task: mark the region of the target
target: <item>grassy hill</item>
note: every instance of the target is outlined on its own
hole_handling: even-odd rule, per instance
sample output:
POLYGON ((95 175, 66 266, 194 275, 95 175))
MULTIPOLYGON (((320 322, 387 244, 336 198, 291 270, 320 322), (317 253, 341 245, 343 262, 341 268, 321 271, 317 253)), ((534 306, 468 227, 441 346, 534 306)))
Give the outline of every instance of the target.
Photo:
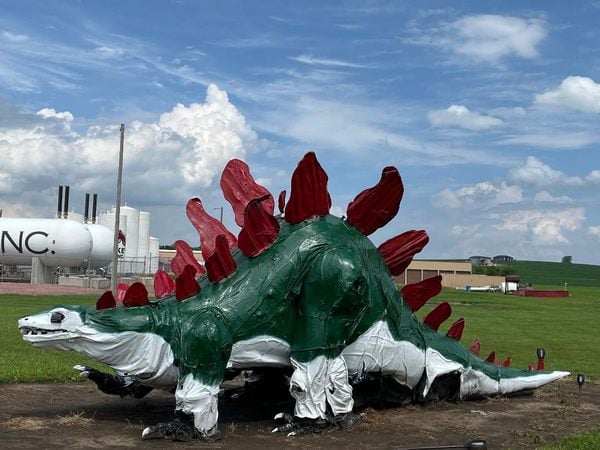
POLYGON ((521 281, 531 283, 534 285, 548 285, 563 286, 565 282, 570 286, 577 286, 600 287, 600 266, 583 264, 568 264, 556 262, 524 261, 517 261, 510 264, 521 277, 521 281))

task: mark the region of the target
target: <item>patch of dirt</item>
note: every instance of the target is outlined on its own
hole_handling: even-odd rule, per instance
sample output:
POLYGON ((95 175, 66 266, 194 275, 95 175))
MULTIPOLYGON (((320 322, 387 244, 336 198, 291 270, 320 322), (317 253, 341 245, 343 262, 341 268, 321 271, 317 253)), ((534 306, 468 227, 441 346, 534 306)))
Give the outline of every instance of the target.
POLYGON ((178 448, 183 447, 206 448, 307 448, 410 448, 464 443, 473 439, 486 439, 490 448, 532 448, 600 427, 600 383, 585 383, 580 407, 577 403, 577 386, 573 380, 565 380, 542 388, 529 396, 490 399, 457 403, 442 403, 383 410, 367 409, 363 420, 351 430, 338 430, 315 435, 292 437, 271 433, 273 416, 280 411, 290 411, 291 403, 280 405, 241 405, 221 398, 219 423, 222 439, 216 442, 173 443, 169 441, 141 441, 141 433, 145 426, 173 419, 174 395, 154 390, 144 400, 122 399, 99 392, 93 383, 0 385, 0 448, 178 448))

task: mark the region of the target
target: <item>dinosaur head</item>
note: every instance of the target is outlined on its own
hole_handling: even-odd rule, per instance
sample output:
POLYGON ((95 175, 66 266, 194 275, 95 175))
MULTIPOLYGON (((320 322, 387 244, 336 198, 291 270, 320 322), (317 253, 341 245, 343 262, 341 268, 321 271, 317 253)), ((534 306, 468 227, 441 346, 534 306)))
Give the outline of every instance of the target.
POLYGON ((82 353, 95 360, 110 365, 119 373, 126 373, 137 377, 150 385, 171 385, 177 380, 177 370, 173 365, 173 355, 169 344, 160 336, 154 333, 151 306, 106 309, 100 310, 88 309, 78 306, 57 306, 43 312, 21 318, 17 323, 24 340, 36 347, 64 350, 72 350, 82 353))
POLYGON ((124 332, 140 334, 151 330, 148 307, 122 308, 98 311, 78 306, 56 306, 46 311, 21 318, 18 322, 18 326, 24 340, 36 347, 78 351, 84 353, 89 354, 88 348, 94 345, 111 341, 115 339, 124 332))
POLYGON ((58 306, 46 311, 33 315, 21 318, 18 322, 18 326, 24 340, 37 347, 42 347, 64 349, 68 349, 68 343, 82 336, 86 312, 84 308, 76 306, 58 306))

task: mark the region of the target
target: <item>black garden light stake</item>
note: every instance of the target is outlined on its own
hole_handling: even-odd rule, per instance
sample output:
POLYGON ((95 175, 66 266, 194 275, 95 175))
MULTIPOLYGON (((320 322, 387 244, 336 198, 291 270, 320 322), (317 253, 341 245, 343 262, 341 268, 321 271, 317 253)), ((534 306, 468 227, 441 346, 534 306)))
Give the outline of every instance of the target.
POLYGON ((582 388, 585 381, 585 375, 583 374, 577 374, 576 380, 579 388, 578 397, 578 407, 580 406, 581 402, 582 388))
POLYGON ((487 450, 487 441, 481 439, 477 439, 468 442, 464 444, 454 445, 430 446, 424 447, 415 447, 401 448, 396 450, 432 450, 455 449, 482 450, 487 450))
POLYGON ((542 371, 544 370, 544 368, 545 348, 537 348, 537 356, 538 358, 537 369, 535 370, 542 371))

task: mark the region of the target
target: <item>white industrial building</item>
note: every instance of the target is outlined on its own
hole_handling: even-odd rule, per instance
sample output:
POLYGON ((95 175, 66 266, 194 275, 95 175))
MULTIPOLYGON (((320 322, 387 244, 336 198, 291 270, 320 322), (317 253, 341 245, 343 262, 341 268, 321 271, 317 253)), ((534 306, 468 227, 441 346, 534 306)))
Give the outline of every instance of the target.
MULTIPOLYGON (((119 227, 125 236, 124 252, 119 258, 119 273, 124 274, 154 274, 158 268, 159 260, 159 242, 158 238, 150 236, 150 220, 151 216, 149 212, 143 211, 127 206, 122 206, 120 209, 119 227)), ((98 224, 110 227, 114 227, 116 208, 113 207, 110 211, 102 212, 98 217, 98 224)))

